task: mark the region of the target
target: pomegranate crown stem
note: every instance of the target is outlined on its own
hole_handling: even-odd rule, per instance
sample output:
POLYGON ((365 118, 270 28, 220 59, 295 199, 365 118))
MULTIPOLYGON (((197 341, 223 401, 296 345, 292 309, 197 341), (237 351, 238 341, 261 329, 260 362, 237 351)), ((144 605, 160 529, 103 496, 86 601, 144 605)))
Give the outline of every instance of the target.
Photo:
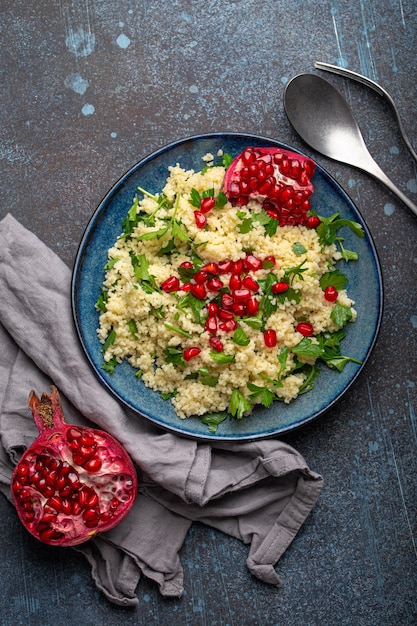
POLYGON ((50 394, 43 392, 40 399, 33 389, 29 394, 28 405, 31 410, 36 425, 40 433, 48 429, 52 429, 64 423, 64 418, 58 390, 54 385, 51 385, 50 390, 50 394))

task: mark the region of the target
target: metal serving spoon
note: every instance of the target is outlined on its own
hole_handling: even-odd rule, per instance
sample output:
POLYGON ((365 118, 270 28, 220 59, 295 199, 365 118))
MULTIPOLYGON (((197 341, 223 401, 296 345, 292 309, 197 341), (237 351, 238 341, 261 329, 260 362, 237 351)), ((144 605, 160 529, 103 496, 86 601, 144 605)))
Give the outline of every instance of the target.
POLYGON ((360 169, 370 174, 382 183, 393 193, 417 216, 417 206, 399 189, 394 184, 376 163, 366 147, 360 130, 347 103, 340 93, 327 81, 319 76, 311 74, 300 74, 291 79, 284 90, 284 107, 289 120, 292 125, 301 138, 314 149, 328 157, 360 169))

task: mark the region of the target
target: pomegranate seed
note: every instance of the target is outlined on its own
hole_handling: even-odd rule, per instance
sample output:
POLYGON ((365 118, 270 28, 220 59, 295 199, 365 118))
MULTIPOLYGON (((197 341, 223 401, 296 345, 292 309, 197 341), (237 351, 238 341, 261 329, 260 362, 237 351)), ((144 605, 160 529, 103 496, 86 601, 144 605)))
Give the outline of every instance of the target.
POLYGON ((204 284, 192 284, 190 290, 193 295, 197 298, 202 300, 206 298, 207 292, 205 287, 204 284))
POLYGON ((87 503, 88 497, 89 496, 87 487, 84 487, 79 491, 78 496, 78 501, 80 505, 84 507, 87 503))
POLYGON ((215 336, 211 337, 210 336, 209 342, 210 346, 216 351, 219 352, 223 351, 224 347, 223 343, 220 339, 219 337, 215 336))
POLYGON ((201 349, 197 347, 191 347, 184 350, 183 355, 185 361, 189 361, 199 355, 201 351, 201 349))
POLYGON ((223 285, 222 281, 218 278, 217 277, 213 277, 207 281, 207 288, 211 291, 215 292, 220 290, 223 286, 223 285))
POLYGON ((236 315, 241 316, 245 315, 247 306, 243 303, 234 303, 232 307, 233 313, 236 315))
POLYGON ((247 289, 238 289, 233 292, 233 298, 235 302, 247 302, 251 297, 251 292, 247 289))
POLYGON ((53 528, 49 527, 48 528, 44 528, 39 531, 39 538, 42 542, 47 543, 51 543, 52 541, 56 541, 64 537, 64 534, 56 531, 53 528))
POLYGON ((246 307, 246 311, 247 315, 251 317, 256 315, 258 313, 259 309, 259 305, 258 301, 254 298, 250 298, 247 302, 246 307))
POLYGON ((232 262, 231 272, 234 274, 238 275, 242 273, 244 269, 244 263, 242 259, 239 259, 239 260, 232 262))
POLYGON ((93 528, 97 526, 99 522, 99 514, 97 510, 95 509, 86 509, 83 513, 83 520, 85 524, 88 528, 93 528))
POLYGON ((321 223, 320 219, 316 216, 313 215, 306 218, 305 225, 309 228, 313 229, 318 227, 321 223))
POLYGON ((185 291, 187 292, 191 290, 192 284, 191 282, 185 282, 187 283, 183 283, 180 288, 181 291, 185 291))
POLYGON ((224 293, 221 298, 222 308, 228 310, 232 308, 234 301, 232 296, 228 293, 224 293))
POLYGON ((102 466, 102 462, 99 458, 95 457, 95 458, 90 459, 83 464, 84 469, 91 473, 95 473, 99 472, 102 466))
POLYGON ((275 181, 271 175, 270 177, 266 178, 266 179, 259 188, 259 193, 262 195, 269 195, 273 189, 275 185, 275 181))
POLYGON ((277 294, 286 292, 289 288, 289 284, 281 281, 282 282, 277 282, 272 285, 271 289, 272 293, 277 294))
POLYGON ((314 330, 313 326, 309 323, 305 322, 299 322, 296 327, 296 331, 303 335, 303 336, 308 337, 314 334, 314 330))
POLYGON ((205 215, 200 211, 194 211, 194 215, 195 221, 197 228, 202 229, 204 229, 207 224, 207 219, 205 215))
POLYGON ((22 484, 16 477, 12 485, 12 488, 15 494, 19 493, 21 490, 23 485, 22 484))
POLYGON ((193 263, 189 261, 185 261, 181 263, 179 267, 188 270, 193 269, 193 263))
POLYGON ((253 148, 248 148, 243 151, 242 155, 242 159, 244 163, 249 164, 255 160, 256 160, 256 156, 254 151, 253 148))
POLYGON ((259 287, 259 286, 258 282, 254 280, 251 276, 247 275, 248 276, 245 276, 242 282, 242 286, 248 289, 253 292, 254 292, 258 291, 259 287))
POLYGON ((324 295, 325 299, 329 302, 334 302, 337 300, 338 296, 338 292, 335 288, 334 286, 327 286, 324 291, 324 295))
POLYGON ((233 291, 237 289, 240 289, 242 285, 242 282, 239 275, 237 274, 232 274, 229 281, 229 288, 233 291))
POLYGON ((237 329, 238 325, 235 319, 230 319, 219 324, 219 328, 224 331, 227 332, 231 332, 237 329))
POLYGON ((56 510, 54 511, 60 512, 62 509, 62 502, 63 500, 57 496, 53 496, 47 500, 47 504, 49 508, 56 510))
POLYGON ((269 348, 275 347, 277 343, 277 338, 276 331, 273 329, 268 329, 263 332, 265 346, 269 348))
POLYGON ((206 271, 200 270, 194 275, 194 279, 196 283, 201 284, 205 283, 207 281, 208 277, 208 275, 206 271))
POLYGON ((201 199, 200 204, 200 212, 204 214, 209 212, 210 211, 214 208, 216 201, 214 196, 209 196, 211 197, 205 197, 201 199))
POLYGON ((253 255, 247 255, 245 259, 245 263, 247 268, 253 271, 256 271, 262 268, 262 261, 258 258, 253 255))
POLYGON ((217 315, 219 309, 218 305, 214 302, 209 302, 207 305, 207 309, 209 316, 213 316, 217 315))
MULTIPOLYGON (((97 445, 96 442, 94 435, 88 431, 84 431, 80 440, 80 443, 83 445, 92 447, 97 445)), ((52 467, 52 465, 50 465, 50 470, 52 467)))
POLYGON ((67 433, 67 437, 68 441, 77 440, 81 439, 82 435, 82 433, 79 429, 74 427, 70 427, 67 433))
POLYGON ((82 507, 78 501, 74 500, 72 502, 72 514, 76 516, 80 514, 82 510, 82 507))
MULTIPOLYGON (((227 321, 233 319, 233 313, 224 309, 220 309, 218 312, 218 317, 220 320, 227 321)), ((232 307, 234 306, 234 303, 233 302, 232 307)))
POLYGON ((30 489, 25 487, 23 488, 22 488, 19 495, 19 499, 24 502, 24 501, 28 501, 32 499, 32 493, 30 489))
POLYGON ((62 512, 66 515, 70 515, 72 512, 72 503, 67 499, 63 499, 61 500, 62 508, 62 512))
POLYGON ((215 334, 217 331, 217 321, 216 317, 212 316, 210 316, 206 319, 205 324, 205 330, 206 330, 211 334, 215 334))
POLYGON ((176 291, 180 288, 180 280, 175 276, 171 276, 162 283, 161 288, 164 291, 168 293, 176 291))
POLYGON ((220 262, 217 264, 218 268, 218 273, 221 274, 226 274, 231 272, 232 266, 233 265, 232 261, 228 260, 229 261, 224 261, 220 262))
POLYGON ((208 263, 204 265, 201 269, 201 270, 210 274, 217 274, 218 272, 218 267, 216 263, 212 262, 213 263, 208 263))
POLYGON ((17 469, 17 474, 21 480, 27 477, 29 473, 29 466, 25 463, 24 462, 19 465, 17 469))
POLYGON ((79 450, 78 450, 80 455, 84 456, 86 458, 90 458, 94 453, 96 445, 94 447, 92 446, 80 445, 79 450))
POLYGON ((249 179, 251 175, 250 170, 248 166, 244 166, 241 171, 241 177, 243 180, 247 180, 249 179))

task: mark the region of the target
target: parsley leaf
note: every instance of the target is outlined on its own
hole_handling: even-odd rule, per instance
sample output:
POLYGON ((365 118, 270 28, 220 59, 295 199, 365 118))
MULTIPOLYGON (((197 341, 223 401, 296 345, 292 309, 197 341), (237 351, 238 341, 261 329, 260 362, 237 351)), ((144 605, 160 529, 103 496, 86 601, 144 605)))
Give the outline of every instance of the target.
POLYGON ((262 314, 260 311, 256 316, 250 317, 243 317, 242 320, 245 323, 250 327, 259 330, 262 328, 262 314))
POLYGON ((247 398, 237 389, 233 389, 229 403, 229 411, 234 418, 238 419, 242 419, 245 412, 251 410, 251 404, 247 398))
POLYGON ((298 276, 300 280, 304 281, 304 277, 301 275, 309 268, 303 266, 307 261, 306 257, 299 265, 287 268, 284 271, 284 281, 288 281, 290 285, 292 285, 296 276, 298 276))
POLYGON ((320 279, 320 286, 323 291, 329 286, 333 286, 337 290, 343 289, 348 281, 348 278, 337 269, 324 273, 320 279))
POLYGON ((300 387, 298 392, 299 396, 312 390, 314 386, 316 378, 317 378, 320 372, 320 368, 315 364, 311 365, 305 364, 303 367, 303 371, 308 373, 307 374, 306 378, 303 383, 300 387))
POLYGON ((112 329, 108 335, 103 346, 102 351, 103 353, 115 342, 116 338, 116 333, 114 329, 112 329))
POLYGON ((206 367, 201 367, 203 368, 199 368, 198 373, 200 382, 205 385, 212 387, 214 387, 218 384, 219 376, 215 375, 211 375, 208 368, 206 367))
POLYGON ((134 198, 133 203, 128 212, 127 215, 122 224, 123 230, 122 237, 129 237, 140 220, 138 210, 138 197, 136 193, 134 198))
POLYGON ((339 244, 341 250, 342 258, 347 262, 352 260, 353 261, 357 261, 359 257, 358 253, 357 252, 346 249, 343 244, 344 238, 339 237, 335 239, 339 244))
POLYGON ((111 269, 120 259, 116 257, 117 258, 110 258, 104 267, 104 270, 107 271, 111 269))
POLYGON ((292 351, 296 354, 302 356, 310 356, 318 358, 322 357, 323 351, 322 347, 318 344, 314 343, 311 339, 307 337, 303 337, 301 341, 293 347, 292 351))
POLYGON ((163 351, 165 356, 164 360, 166 363, 170 363, 178 367, 183 368, 185 367, 185 361, 183 355, 183 350, 172 346, 167 346, 163 351))
POLYGON ((208 430, 214 434, 218 431, 218 426, 225 420, 227 416, 227 412, 225 410, 224 412, 212 413, 208 413, 204 415, 201 419, 202 423, 208 426, 208 430))
POLYGON ((201 310, 205 307, 205 302, 197 298, 190 291, 183 295, 178 302, 177 307, 180 310, 190 308, 195 322, 200 323, 202 322, 201 317, 201 310))
POLYGON ((245 346, 249 345, 250 341, 249 337, 248 337, 244 331, 241 326, 238 326, 236 330, 234 332, 232 338, 235 343, 240 346, 245 346))
POLYGON ((316 231, 319 236, 320 241, 326 245, 329 245, 335 242, 336 238, 336 233, 341 227, 346 226, 356 235, 362 239, 365 235, 364 230, 359 223, 346 219, 338 219, 340 214, 339 213, 335 213, 329 217, 319 216, 321 223, 317 228, 316 231))
POLYGON ((187 338, 192 339, 192 334, 177 326, 173 325, 169 323, 164 323, 165 328, 181 335, 187 338))
POLYGON ((251 217, 247 217, 247 213, 244 211, 239 211, 238 210, 237 215, 241 221, 241 224, 238 225, 237 228, 240 233, 245 234, 251 231, 253 227, 253 220, 251 217))
POLYGON ((299 242, 295 242, 292 247, 292 251, 297 255, 301 255, 306 253, 307 251, 307 249, 299 242))
POLYGON ((225 194, 222 192, 220 192, 217 197, 216 200, 216 202, 214 208, 216 209, 220 209, 224 207, 227 202, 227 198, 225 194))
POLYGON ((105 312, 107 308, 108 296, 108 291, 101 286, 100 289, 100 294, 95 305, 95 307, 99 310, 103 312, 105 312))
POLYGON ((227 169, 233 161, 233 159, 234 159, 232 155, 228 153, 224 153, 222 157, 222 161, 221 162, 222 166, 226 168, 227 169))
POLYGON ((337 327, 339 328, 343 327, 346 323, 352 319, 352 312, 350 308, 344 305, 337 303, 330 315, 331 318, 337 327))
POLYGON ((267 387, 258 386, 253 383, 249 382, 247 384, 248 389, 252 392, 249 396, 253 403, 259 398, 262 404, 267 408, 271 405, 275 398, 275 394, 267 387))
POLYGON ((190 196, 189 203, 196 208, 200 209, 201 196, 199 192, 194 188, 192 188, 190 194, 190 196))
POLYGON ((111 374, 113 374, 117 363, 116 357, 112 357, 108 362, 104 362, 101 367, 104 370, 111 374))
POLYGON ((221 365, 230 363, 235 360, 235 356, 226 354, 223 352, 218 352, 213 350, 209 352, 211 357, 217 364, 221 365))
POLYGON ((137 326, 134 320, 132 319, 131 319, 127 321, 127 322, 129 329, 134 338, 137 338, 138 336, 138 331, 137 326))
POLYGON ((148 260, 144 254, 135 255, 133 252, 130 252, 130 256, 135 276, 143 290, 147 293, 151 293, 155 291, 161 291, 155 280, 154 276, 150 275, 148 270, 149 266, 148 260))

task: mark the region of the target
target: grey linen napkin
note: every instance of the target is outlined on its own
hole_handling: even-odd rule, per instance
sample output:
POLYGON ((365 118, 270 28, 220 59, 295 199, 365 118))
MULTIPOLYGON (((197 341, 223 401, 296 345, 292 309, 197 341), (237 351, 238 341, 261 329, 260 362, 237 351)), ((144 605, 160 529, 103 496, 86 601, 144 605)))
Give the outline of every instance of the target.
POLYGON ((317 500, 322 487, 322 477, 310 470, 302 456, 283 442, 272 439, 248 443, 198 442, 159 430, 147 420, 122 407, 98 382, 80 346, 73 323, 70 305, 71 270, 48 248, 9 214, 0 223, 0 390, 0 489, 9 500, 11 473, 22 452, 37 434, 27 403, 29 391, 33 388, 39 395, 54 383, 60 391, 67 422, 90 423, 111 433, 124 445, 139 468, 140 487, 137 501, 128 516, 115 528, 76 548, 88 558, 96 586, 113 602, 124 606, 137 604, 136 588, 142 573, 155 581, 164 596, 180 596, 183 590, 183 575, 179 552, 192 521, 199 521, 250 544, 247 566, 257 578, 277 586, 280 582, 274 567, 292 541, 317 500))

